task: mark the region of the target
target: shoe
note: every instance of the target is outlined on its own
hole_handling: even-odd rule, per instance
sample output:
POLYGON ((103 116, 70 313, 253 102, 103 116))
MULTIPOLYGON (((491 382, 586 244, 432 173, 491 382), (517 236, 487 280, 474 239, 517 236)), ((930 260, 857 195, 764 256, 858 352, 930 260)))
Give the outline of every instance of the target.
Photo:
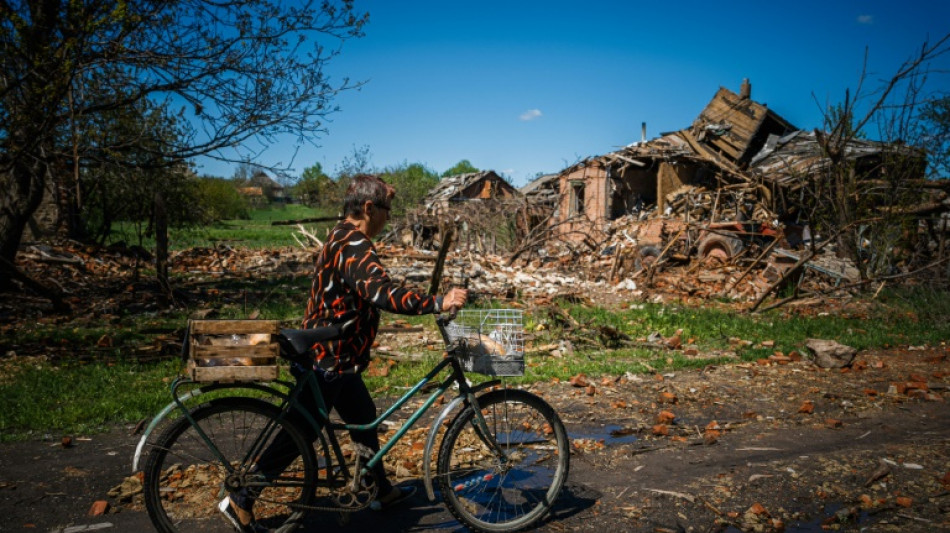
POLYGON ((219 502, 218 507, 223 516, 232 526, 237 531, 244 533, 256 533, 267 530, 254 523, 253 513, 239 508, 232 502, 230 496, 227 496, 219 502), (240 516, 241 513, 245 513, 249 516, 240 516))
POLYGON ((382 511, 390 508, 414 496, 417 490, 413 485, 409 487, 393 487, 389 494, 381 498, 374 500, 370 505, 370 509, 376 511, 382 511))

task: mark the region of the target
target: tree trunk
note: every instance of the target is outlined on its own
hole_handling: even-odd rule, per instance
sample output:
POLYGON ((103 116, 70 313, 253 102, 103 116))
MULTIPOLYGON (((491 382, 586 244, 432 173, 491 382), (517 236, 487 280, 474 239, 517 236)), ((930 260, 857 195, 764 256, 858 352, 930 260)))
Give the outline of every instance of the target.
POLYGON ((22 158, 18 161, 11 162, 6 173, 0 177, 0 259, 0 290, 12 288, 13 273, 10 269, 14 263, 22 238, 23 232, 30 218, 41 204, 45 184, 48 178, 48 170, 42 162, 35 161, 27 165, 22 158))
POLYGON ((157 191, 154 197, 154 225, 156 244, 156 270, 157 280, 161 288, 170 302, 173 301, 173 294, 170 283, 168 272, 168 239, 167 212, 163 195, 161 191, 157 191))

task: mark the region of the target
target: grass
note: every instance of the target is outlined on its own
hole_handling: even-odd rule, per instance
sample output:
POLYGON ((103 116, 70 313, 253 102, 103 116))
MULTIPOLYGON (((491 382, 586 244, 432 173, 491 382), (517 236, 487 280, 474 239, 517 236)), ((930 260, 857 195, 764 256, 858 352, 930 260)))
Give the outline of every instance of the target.
MULTIPOLYGON (((907 289, 882 292, 877 299, 848 307, 849 314, 816 314, 808 316, 780 309, 759 315, 737 314, 713 303, 704 308, 640 303, 625 309, 610 309, 564 303, 564 307, 586 332, 567 332, 544 307, 525 314, 525 326, 535 346, 570 340, 577 350, 573 356, 553 357, 545 352, 527 356, 527 376, 509 380, 514 383, 568 379, 581 372, 590 377, 667 371, 767 357, 775 351, 802 351, 807 338, 833 339, 862 350, 910 345, 938 345, 950 338, 950 295, 944 292, 907 289), (680 330, 683 343, 695 345, 708 358, 689 358, 680 351, 643 347, 644 342, 653 332, 668 338, 680 330), (605 325, 634 339, 633 345, 606 349, 590 342, 605 325)), ((180 368, 178 358, 140 365, 130 354, 164 337, 179 339, 192 308, 166 313, 117 316, 108 326, 95 319, 78 317, 67 323, 39 320, 14 331, 3 341, 18 350, 20 346, 43 347, 50 354, 62 354, 56 364, 41 359, 21 357, 0 359, 0 441, 89 433, 117 424, 132 423, 155 413, 170 400, 168 382, 180 368), (104 334, 112 338, 113 348, 96 348, 96 343, 104 334)), ((258 309, 262 318, 277 319, 294 328, 302 315, 311 280, 304 278, 272 278, 220 282, 206 290, 200 308, 218 309, 220 318, 243 318, 258 309)), ((441 351, 424 350, 420 362, 399 362, 386 377, 366 377, 367 385, 376 395, 396 396, 420 379, 440 359, 441 351)), ((429 338, 438 338, 432 317, 408 317, 383 314, 383 325, 397 318, 426 327, 429 338)), ((502 302, 477 302, 473 308, 510 305, 502 302)), ((476 382, 487 378, 471 375, 476 382)))
MULTIPOLYGON (((296 225, 283 225, 273 226, 272 222, 324 217, 336 215, 335 211, 313 208, 297 204, 280 205, 251 210, 249 220, 224 220, 208 226, 196 228, 171 228, 169 234, 169 245, 172 250, 178 250, 199 247, 213 247, 219 244, 238 245, 242 247, 256 249, 273 247, 294 246, 298 243, 291 237, 296 230, 296 225)), ((120 241, 131 243, 138 243, 134 226, 118 224, 108 243, 120 241)), ((332 222, 304 224, 309 228, 315 228, 315 235, 324 235, 325 229, 333 226, 332 222)), ((147 238, 141 243, 146 249, 154 250, 154 238, 147 238)))
POLYGON ((179 361, 164 361, 158 364, 140 365, 130 361, 107 364, 74 364, 54 366, 47 363, 21 362, 0 384, 0 442, 42 438, 53 438, 57 440, 64 435, 90 434, 106 429, 116 424, 133 422, 153 415, 159 406, 168 402, 168 386, 164 379, 175 373, 179 361))

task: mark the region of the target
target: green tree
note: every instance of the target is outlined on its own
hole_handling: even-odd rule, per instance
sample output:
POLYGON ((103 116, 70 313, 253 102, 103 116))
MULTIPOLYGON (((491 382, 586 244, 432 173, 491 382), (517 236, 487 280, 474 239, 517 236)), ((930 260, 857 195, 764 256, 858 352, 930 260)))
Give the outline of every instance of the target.
POLYGON ((299 181, 294 185, 293 193, 296 198, 307 206, 316 207, 334 207, 340 205, 341 201, 340 194, 337 185, 328 175, 323 172, 322 167, 318 162, 304 170, 299 181))
POLYGON ((456 175, 478 172, 481 171, 472 165, 469 160, 463 159, 450 168, 443 172, 441 176, 443 178, 456 175))
POLYGON ((91 116, 82 124, 83 144, 74 146, 73 166, 79 180, 53 179, 58 188, 61 212, 68 213, 65 222, 67 233, 74 238, 91 238, 101 243, 108 237, 114 221, 141 222, 151 229, 152 200, 155 193, 162 193, 171 202, 168 209, 169 221, 173 226, 193 224, 200 221, 191 205, 191 195, 184 180, 192 174, 186 165, 181 163, 172 165, 154 164, 161 160, 155 154, 162 144, 181 135, 177 118, 168 114, 164 107, 156 106, 147 101, 141 101, 135 105, 91 116))
POLYGON ((429 191, 438 184, 439 178, 438 174, 420 163, 411 164, 404 162, 404 163, 386 168, 381 174, 382 179, 396 188, 397 193, 392 206, 393 215, 403 215, 408 210, 418 206, 429 191))
POLYGON ((191 204, 196 208, 196 213, 200 218, 200 223, 207 224, 223 220, 242 219, 249 219, 249 205, 246 199, 239 193, 232 180, 210 176, 203 176, 192 181, 192 186, 188 188, 193 192, 191 204))
POLYGON ((65 175, 78 182, 77 160, 99 158, 101 162, 142 169, 175 168, 196 155, 210 155, 220 159, 241 160, 221 150, 239 150, 246 144, 267 146, 284 134, 294 135, 299 143, 312 142, 324 131, 324 117, 336 110, 331 99, 342 90, 354 87, 347 79, 332 84, 325 72, 326 63, 340 52, 343 41, 360 35, 369 15, 355 11, 352 0, 294 3, 271 0, 220 2, 212 0, 179 0, 163 2, 148 0, 87 0, 80 2, 61 0, 7 0, 0 3, 0 153, 0 274, 0 286, 9 285, 10 276, 22 277, 13 264, 26 222, 38 207, 49 182, 65 175), (84 125, 106 114, 142 105, 146 101, 159 108, 179 107, 181 135, 153 138, 158 143, 141 152, 131 165, 123 149, 138 138, 124 138, 91 147, 84 125))

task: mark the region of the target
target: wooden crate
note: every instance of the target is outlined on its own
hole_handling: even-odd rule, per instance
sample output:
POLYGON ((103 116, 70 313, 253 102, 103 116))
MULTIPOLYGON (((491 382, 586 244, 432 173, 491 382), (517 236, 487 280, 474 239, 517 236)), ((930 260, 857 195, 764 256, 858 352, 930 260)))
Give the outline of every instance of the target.
POLYGON ((208 382, 268 381, 278 378, 277 358, 280 350, 274 336, 279 333, 279 321, 273 320, 190 320, 189 325, 189 356, 187 364, 188 373, 193 381, 208 382))

